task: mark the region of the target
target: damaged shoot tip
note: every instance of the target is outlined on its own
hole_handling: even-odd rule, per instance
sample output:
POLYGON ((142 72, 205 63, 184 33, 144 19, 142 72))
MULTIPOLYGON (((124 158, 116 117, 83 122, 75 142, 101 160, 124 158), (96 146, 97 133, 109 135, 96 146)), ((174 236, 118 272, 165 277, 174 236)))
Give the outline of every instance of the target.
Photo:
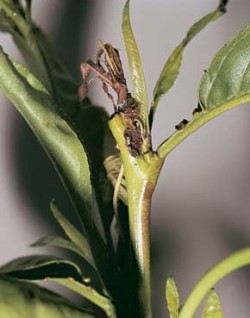
POLYGON ((81 64, 80 68, 83 80, 78 92, 80 101, 86 97, 88 90, 88 86, 91 81, 91 73, 93 73, 97 78, 101 80, 103 90, 111 101, 113 105, 115 113, 117 113, 122 117, 125 128, 124 135, 124 141, 130 154, 135 157, 143 154, 151 150, 151 141, 149 134, 148 134, 140 117, 140 109, 137 101, 128 90, 127 84, 118 50, 108 43, 104 44, 100 40, 96 56, 96 61, 89 60, 86 62, 81 64), (109 87, 116 93, 117 96, 116 101, 113 96, 109 91, 109 87))

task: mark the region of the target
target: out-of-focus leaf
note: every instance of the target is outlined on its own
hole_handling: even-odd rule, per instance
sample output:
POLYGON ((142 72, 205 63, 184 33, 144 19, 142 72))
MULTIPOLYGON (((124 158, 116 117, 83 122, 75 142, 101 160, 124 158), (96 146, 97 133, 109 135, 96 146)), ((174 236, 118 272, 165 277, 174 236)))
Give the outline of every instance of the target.
MULTIPOLYGON (((106 169, 108 177, 113 186, 114 187, 115 187, 120 170, 122 165, 120 156, 119 154, 117 155, 112 155, 106 158, 105 162, 104 160, 104 165, 106 169)), ((126 183, 124 177, 123 177, 121 182, 120 185, 118 194, 119 198, 123 201, 123 203, 127 205, 127 194, 126 183)))
POLYGON ((26 5, 29 9, 31 6, 32 0, 25 0, 26 4, 26 5))
POLYGON ((0 278, 0 317, 5 318, 42 318, 46 317, 53 318, 94 318, 95 316, 80 309, 64 298, 46 289, 30 283, 17 281, 8 278, 1 275, 0 278))
MULTIPOLYGON (((77 85, 72 81, 71 77, 65 69, 63 65, 59 63, 52 50, 44 34, 25 14, 21 14, 17 8, 17 3, 11 7, 10 4, 0 0, 0 5, 2 8, 1 17, 4 23, 4 27, 12 34, 15 41, 33 72, 42 83, 52 97, 56 102, 55 109, 62 114, 65 112, 70 116, 70 121, 78 133, 78 136, 74 133, 77 139, 84 137, 84 142, 88 147, 91 143, 91 137, 88 133, 84 134, 83 124, 78 117, 88 114, 88 108, 85 112, 84 105, 79 106, 77 93, 78 89, 77 85)), ((66 136, 70 143, 68 131, 64 127, 60 127, 64 136, 59 144, 65 147, 65 155, 70 153, 73 148, 75 149, 74 157, 70 158, 66 161, 73 171, 78 169, 77 179, 79 181, 84 179, 84 188, 78 192, 76 186, 63 180, 71 195, 74 191, 74 204, 77 204, 78 210, 85 210, 81 212, 86 214, 86 210, 89 212, 90 208, 91 195, 90 190, 90 176, 89 172, 80 169, 84 160, 88 166, 86 153, 81 154, 77 145, 73 142, 71 147, 65 142, 66 136), (88 191, 88 197, 89 201, 82 202, 82 197, 86 195, 88 191)), ((82 223, 85 229, 88 227, 91 231, 85 231, 88 238, 91 236, 93 247, 99 257, 105 254, 97 252, 101 248, 105 249, 104 243, 89 213, 87 220, 85 219, 82 223)), ((101 179, 100 183, 102 192, 100 196, 103 197, 108 194, 108 188, 106 175, 102 174, 99 179, 101 179)), ((91 152, 90 157, 91 163, 96 163, 101 156, 96 155, 91 152)), ((96 189, 97 179, 93 172, 92 178, 95 189, 99 194, 100 187, 96 189)), ((59 142, 58 138, 56 139, 48 130, 48 134, 55 143, 59 142)), ((95 122, 100 118, 104 120, 100 110, 95 118, 95 122)), ((101 171, 95 164, 91 172, 101 171)), ((114 216, 109 216, 108 210, 105 206, 105 215, 111 219, 114 216)), ((105 233, 109 227, 109 221, 106 227, 104 223, 105 233)), ((101 133, 103 138, 107 136, 106 131, 101 133)), ((60 174, 66 172, 59 167, 60 174)), ((51 158, 58 160, 56 156, 52 156, 51 158)), ((103 200, 98 198, 98 204, 103 200)), ((98 138, 93 141, 96 145, 98 138)), ((60 150, 56 152, 60 157, 60 150)), ((99 263, 103 263, 101 258, 99 263)), ((88 120, 84 119, 85 123, 88 120)), ((103 206, 99 208, 102 210, 103 206)))
MULTIPOLYGON (((0 13, 1 21, 5 31, 10 32, 32 71, 48 90, 52 97, 57 103, 56 108, 62 110, 68 114, 76 129, 80 133, 78 136, 84 136, 84 144, 87 145, 87 152, 90 153, 90 162, 95 164, 91 172, 101 171, 100 166, 96 167, 96 162, 103 161, 100 155, 89 151, 89 145, 96 144, 96 140, 103 140, 98 137, 106 138, 107 133, 102 131, 93 142, 91 134, 91 137, 88 130, 85 135, 83 126, 86 122, 90 123, 89 112, 97 108, 87 107, 83 107, 84 105, 79 105, 77 93, 78 88, 62 64, 58 62, 48 42, 46 37, 43 33, 33 22, 30 17, 30 7, 31 1, 26 1, 26 13, 18 10, 19 2, 0 0, 0 6, 2 9, 0 13), (80 120, 84 117, 84 122, 80 120), (86 118, 88 115, 88 121, 86 118)), ((109 194, 107 190, 110 186, 103 172, 98 179, 93 173, 92 176, 93 184, 97 193, 101 193, 97 199, 99 205, 104 201, 109 194), (97 179, 100 180, 100 185, 97 189, 97 179)), ((96 232, 93 236, 97 238, 101 242, 101 237, 97 233, 97 230, 92 220, 89 222, 83 222, 87 228, 87 223, 91 223, 91 233, 96 232)), ((107 207, 102 205, 99 210, 105 210, 102 216, 112 220, 112 215, 107 207)), ((103 121, 103 114, 106 112, 96 111, 95 123, 99 118, 103 121)), ((68 163, 76 168, 80 166, 74 160, 68 163)), ((74 199, 79 202, 78 206, 84 207, 80 197, 74 199)), ((103 225, 107 233, 107 228, 110 228, 109 222, 103 225)), ((79 170, 78 179, 84 175, 79 170)), ((86 187, 89 187, 89 181, 85 180, 86 187)), ((86 159, 86 157, 79 154, 79 158, 86 159)), ((93 249, 98 250, 97 243, 93 249)), ((71 188, 70 193, 75 188, 70 185, 71 188)), ((73 144, 71 148, 78 149, 73 144)), ((88 100, 83 104, 89 104, 88 100)), ((94 131, 100 131, 100 128, 94 131)), ((100 256, 102 254, 97 252, 100 256)), ((104 150, 99 147, 98 149, 104 150)), ((102 169, 105 173, 103 166, 102 169)))
POLYGON ((57 283, 68 288, 82 296, 101 308, 103 309, 106 314, 108 318, 115 318, 116 314, 115 309, 111 300, 112 299, 105 297, 107 296, 102 295, 92 288, 78 282, 73 279, 59 279, 51 278, 53 279, 48 279, 48 281, 56 282, 57 283))
POLYGON ((50 205, 51 210, 53 215, 64 231, 65 233, 68 237, 76 246, 81 252, 81 253, 84 257, 85 260, 95 268, 95 264, 92 255, 89 244, 85 237, 76 229, 76 227, 71 224, 63 215, 56 206, 54 201, 52 201, 50 205))
POLYGON ((222 308, 218 294, 213 290, 211 290, 211 291, 206 302, 205 307, 202 314, 202 318, 222 318, 223 316, 222 308))
POLYGON ((92 185, 94 189, 96 201, 99 209, 107 245, 112 249, 113 245, 110 233, 110 227, 113 217, 114 212, 113 211, 112 199, 113 195, 112 186, 107 177, 107 174, 103 164, 106 157, 118 152, 115 147, 116 143, 112 134, 108 126, 108 121, 109 117, 106 111, 101 107, 93 105, 89 107, 82 105, 76 115, 73 119, 84 140, 84 145, 89 158, 92 185))
POLYGON ((170 318, 178 318, 179 306, 179 295, 175 281, 174 281, 173 277, 169 277, 167 280, 166 285, 166 289, 165 291, 168 309, 169 310, 170 318))
POLYGON ((216 55, 208 69, 204 74, 200 83, 199 96, 200 107, 205 111, 209 111, 215 108, 227 108, 226 103, 232 107, 250 100, 250 27, 246 27, 243 31, 239 33, 236 37, 221 49, 216 55))
POLYGON ((67 278, 71 277, 81 282, 82 280, 82 274, 78 266, 74 263, 70 261, 62 259, 57 257, 45 255, 33 255, 31 256, 21 257, 13 260, 6 264, 0 267, 0 273, 15 278, 29 280, 42 280, 48 278, 67 278))
POLYGON ((104 159, 111 155, 118 152, 116 148, 116 143, 112 134, 108 126, 109 116, 103 107, 92 105, 88 107, 84 106, 79 108, 79 111, 73 119, 77 126, 82 136, 84 141, 84 145, 88 154, 91 159, 89 164, 91 168, 91 177, 92 183, 95 189, 96 195, 102 194, 104 203, 105 202, 112 200, 112 193, 111 188, 112 188, 107 179, 106 172, 103 163, 104 159))
POLYGON ((18 63, 10 59, 1 49, 0 54, 0 64, 1 70, 0 83, 0 87, 25 119, 30 126, 52 161, 72 196, 76 196, 84 202, 86 213, 90 215, 91 194, 90 175, 88 161, 82 144, 77 135, 68 124, 56 111, 57 106, 44 87, 28 70, 18 63))
POLYGON ((129 67, 131 76, 132 86, 133 95, 139 104, 140 110, 140 117, 142 121, 146 128, 148 128, 148 106, 146 86, 143 70, 142 66, 139 52, 134 35, 132 29, 130 21, 130 15, 129 10, 130 0, 127 0, 123 11, 122 20, 122 30, 125 44, 127 53, 129 67))
POLYGON ((1 70, 0 81, 0 87, 22 115, 29 125, 45 150, 55 167, 66 189, 77 212, 89 243, 94 251, 99 264, 101 264, 105 255, 105 246, 101 236, 93 221, 91 208, 92 196, 89 167, 88 160, 83 145, 75 131, 71 128, 67 121, 63 119, 57 111, 58 107, 40 82, 24 67, 10 59, 1 49, 0 52, 0 66, 1 70))
POLYGON ((40 255, 32 256, 19 258, 8 263, 0 268, 0 273, 13 278, 25 280, 42 280, 54 282, 65 287, 69 288, 103 309, 105 311, 114 313, 114 311, 111 300, 105 296, 100 294, 96 290, 89 286, 91 282, 91 278, 82 276, 80 269, 72 262, 53 257, 40 255))
POLYGON ((15 35, 14 39, 17 45, 28 64, 31 70, 48 88, 53 97, 64 111, 70 115, 77 111, 76 110, 79 104, 77 92, 78 90, 78 86, 73 80, 71 76, 67 71, 63 65, 55 58, 51 48, 45 36, 39 28, 34 26, 32 32, 28 41, 15 35), (29 55, 32 54, 32 50, 30 46, 27 47, 27 43, 34 43, 38 46, 37 53, 33 52, 34 57, 33 58, 29 55), (39 68, 36 66, 41 64, 39 68), (42 61, 38 64, 37 61, 42 61))
POLYGON ((163 95, 167 93, 173 85, 178 76, 182 61, 184 49, 191 40, 210 23, 218 18, 226 12, 226 7, 227 1, 221 0, 219 4, 218 8, 214 11, 206 15, 193 25, 191 27, 188 32, 186 36, 182 41, 175 49, 170 56, 166 62, 162 70, 159 78, 155 86, 154 91, 154 95, 153 102, 151 106, 150 119, 150 124, 152 125, 153 118, 159 102, 163 95))
POLYGON ((32 244, 30 245, 33 247, 38 247, 49 246, 53 247, 62 248, 68 250, 77 254, 84 259, 85 259, 85 256, 75 243, 73 242, 60 237, 54 236, 50 235, 52 236, 47 236, 40 239, 32 244))
POLYGON ((57 59, 54 54, 46 37, 41 30, 32 22, 30 15, 30 1, 27 1, 27 5, 25 10, 21 10, 18 2, 0 0, 0 5, 1 9, 0 16, 0 27, 2 31, 8 32, 12 35, 15 42, 32 71, 48 90, 61 108, 69 114, 74 113, 78 104, 78 99, 77 92, 78 88, 69 74, 61 63, 57 59))

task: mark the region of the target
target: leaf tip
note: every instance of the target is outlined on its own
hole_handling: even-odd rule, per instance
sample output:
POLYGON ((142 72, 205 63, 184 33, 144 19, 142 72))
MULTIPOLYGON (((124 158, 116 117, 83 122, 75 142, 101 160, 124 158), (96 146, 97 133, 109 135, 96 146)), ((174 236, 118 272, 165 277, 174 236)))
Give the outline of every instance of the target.
POLYGON ((202 314, 202 318, 222 318, 223 316, 222 308, 221 304, 220 299, 216 291, 215 291, 213 287, 210 291, 202 314))
POLYGON ((168 308, 170 315, 171 318, 176 318, 178 317, 179 305, 179 293, 174 279, 172 275, 170 276, 169 276, 166 282, 166 287, 165 291, 167 303, 168 308))

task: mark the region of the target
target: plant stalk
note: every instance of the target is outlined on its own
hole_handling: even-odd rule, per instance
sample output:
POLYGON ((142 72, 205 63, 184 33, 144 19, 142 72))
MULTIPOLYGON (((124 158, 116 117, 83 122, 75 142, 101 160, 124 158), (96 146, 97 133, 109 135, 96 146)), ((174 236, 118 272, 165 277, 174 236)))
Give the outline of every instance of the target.
POLYGON ((151 299, 151 285, 150 262, 150 214, 151 200, 153 189, 149 189, 148 181, 143 178, 139 178, 136 172, 133 177, 132 173, 128 173, 126 180, 129 186, 127 187, 128 193, 129 221, 131 240, 136 258, 139 272, 139 297, 141 316, 143 317, 152 318, 151 299))
POLYGON ((145 318, 152 318, 151 297, 150 252, 150 212, 152 195, 156 185, 158 177, 162 167, 164 160, 160 158, 153 151, 149 152, 143 156, 131 156, 125 143, 124 136, 125 127, 121 117, 116 113, 109 122, 110 128, 117 142, 121 155, 122 163, 124 167, 124 173, 126 182, 128 197, 129 222, 131 242, 137 263, 139 274, 139 289, 138 293, 139 299, 139 313, 136 317, 145 318))

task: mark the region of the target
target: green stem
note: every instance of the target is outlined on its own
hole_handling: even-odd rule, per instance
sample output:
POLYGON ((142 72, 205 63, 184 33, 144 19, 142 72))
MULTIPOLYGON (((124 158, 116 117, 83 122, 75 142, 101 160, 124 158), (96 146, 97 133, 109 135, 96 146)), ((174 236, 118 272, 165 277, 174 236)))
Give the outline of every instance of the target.
POLYGON ((128 197, 129 219, 130 234, 139 272, 139 292, 140 312, 138 317, 148 318, 152 318, 151 297, 150 261, 150 211, 152 195, 155 188, 156 184, 163 162, 155 153, 151 152, 148 153, 144 156, 139 156, 135 157, 131 156, 125 144, 124 133, 125 128, 121 117, 117 114, 109 122, 110 128, 118 144, 121 153, 121 157, 124 168, 124 173, 126 182, 128 197))
POLYGON ((242 267, 250 264, 250 248, 246 248, 234 253, 216 265, 207 272, 198 282, 190 293, 185 302, 179 314, 179 318, 192 318, 201 302, 206 295, 215 285, 217 283, 223 278, 227 275, 236 270, 242 267))
POLYGON ((192 120, 186 125, 184 129, 175 132, 166 140, 158 147, 157 152, 160 158, 164 158, 177 146, 185 139, 194 132, 207 123, 216 117, 229 110, 239 105, 250 101, 250 93, 245 95, 241 96, 228 101, 225 103, 214 108, 209 110, 205 110, 201 112, 196 114, 192 120))
POLYGON ((146 178, 139 176, 138 171, 134 171, 137 169, 130 169, 126 175, 125 173, 128 193, 129 223, 131 239, 135 253, 139 269, 139 285, 139 292, 140 306, 142 310, 142 317, 152 317, 151 310, 151 291, 150 258, 150 210, 152 193, 152 189, 148 189, 148 184, 146 178))

